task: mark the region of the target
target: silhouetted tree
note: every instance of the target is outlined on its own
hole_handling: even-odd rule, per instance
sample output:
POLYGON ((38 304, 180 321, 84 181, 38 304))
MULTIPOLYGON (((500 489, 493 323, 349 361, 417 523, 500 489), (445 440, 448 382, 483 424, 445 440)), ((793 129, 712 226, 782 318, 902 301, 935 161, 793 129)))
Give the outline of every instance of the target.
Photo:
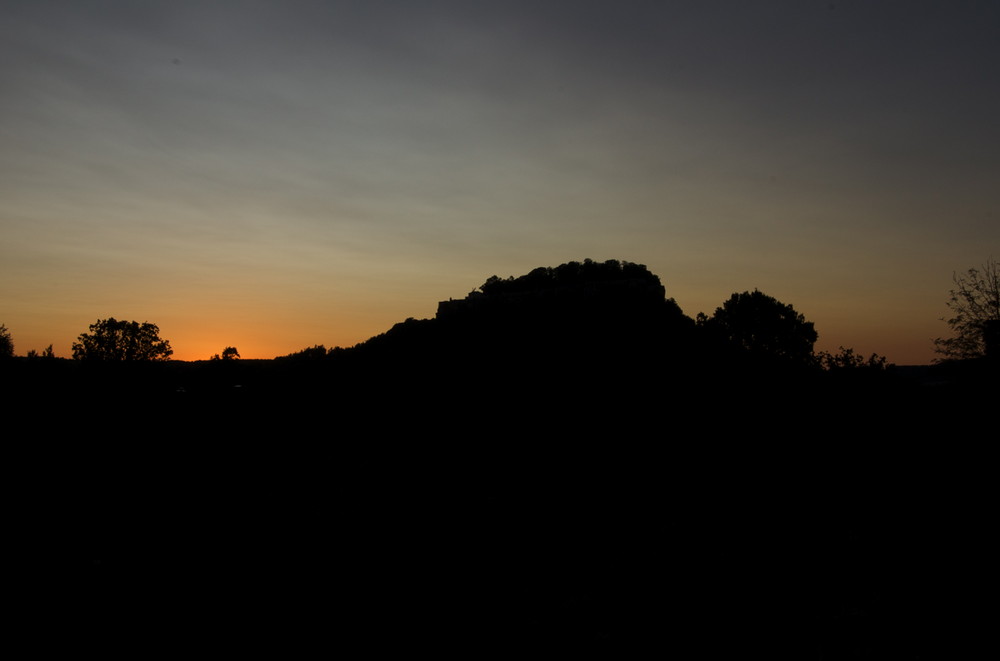
POLYGON ((14 356, 14 344, 10 333, 5 325, 0 324, 0 359, 11 358, 14 356))
POLYGON ((886 357, 873 353, 866 359, 849 348, 840 347, 838 353, 820 352, 816 355, 817 364, 823 369, 828 371, 849 370, 858 370, 883 371, 889 367, 886 357))
POLYGON ((740 350, 753 357, 779 361, 791 364, 807 365, 813 361, 813 346, 818 336, 813 324, 789 306, 757 290, 752 292, 734 293, 710 318, 699 312, 697 322, 710 336, 740 350))
POLYGON ((948 359, 970 359, 984 357, 987 353, 988 341, 1000 325, 1000 266, 992 257, 982 265, 981 269, 971 268, 963 275, 953 274, 953 281, 957 287, 949 292, 950 296, 946 304, 951 309, 953 316, 945 320, 955 335, 950 338, 938 338, 934 340, 935 351, 948 359))
POLYGON ((146 322, 140 324, 135 321, 119 321, 113 318, 99 320, 89 326, 90 333, 81 334, 76 342, 72 346, 74 360, 99 361, 168 361, 173 352, 168 341, 159 338, 159 328, 154 324, 146 322))
POLYGON ((218 354, 214 354, 210 360, 221 360, 226 361, 239 359, 240 357, 238 350, 234 347, 226 347, 222 352, 221 356, 218 354))
POLYGON ((53 348, 51 344, 40 354, 35 350, 30 350, 27 354, 27 358, 34 358, 53 359, 55 358, 53 348))

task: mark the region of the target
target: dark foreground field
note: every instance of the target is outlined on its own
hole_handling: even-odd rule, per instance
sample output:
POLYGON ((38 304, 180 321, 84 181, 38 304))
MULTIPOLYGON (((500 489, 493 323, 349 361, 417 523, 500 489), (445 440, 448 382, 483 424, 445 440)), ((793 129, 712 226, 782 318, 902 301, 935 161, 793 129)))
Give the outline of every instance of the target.
POLYGON ((9 390, 7 449, 9 578, 17 586, 14 624, 38 653, 69 649, 109 654, 260 652, 274 654, 419 652, 476 656, 493 651, 613 653, 646 645, 667 658, 969 658, 961 650, 984 639, 994 615, 986 603, 995 592, 993 523, 992 393, 977 382, 817 385, 766 380, 674 382, 632 375, 591 387, 567 378, 483 378, 465 382, 427 374, 351 375, 247 364, 238 372, 210 374, 179 365, 143 374, 61 372, 28 378, 9 390))

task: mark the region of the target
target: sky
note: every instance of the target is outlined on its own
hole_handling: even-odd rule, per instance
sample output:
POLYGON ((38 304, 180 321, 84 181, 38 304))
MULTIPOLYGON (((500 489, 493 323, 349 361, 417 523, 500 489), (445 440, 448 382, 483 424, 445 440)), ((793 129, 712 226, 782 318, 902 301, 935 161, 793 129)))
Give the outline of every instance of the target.
POLYGON ((933 338, 950 334, 943 320, 952 276, 1000 255, 1000 3, 983 0, 658 0, 461 0, 170 0, 0 0, 0 322, 10 330, 18 356, 52 345, 56 355, 69 357, 73 340, 97 320, 110 317, 156 323, 180 360, 204 359, 235 345, 243 358, 272 358, 318 344, 351 347, 407 318, 433 318, 439 301, 466 296, 493 275, 514 276, 571 261, 616 259, 647 265, 687 315, 710 314, 735 292, 760 290, 801 312, 818 330, 817 350, 877 353, 900 365, 933 361, 933 338))

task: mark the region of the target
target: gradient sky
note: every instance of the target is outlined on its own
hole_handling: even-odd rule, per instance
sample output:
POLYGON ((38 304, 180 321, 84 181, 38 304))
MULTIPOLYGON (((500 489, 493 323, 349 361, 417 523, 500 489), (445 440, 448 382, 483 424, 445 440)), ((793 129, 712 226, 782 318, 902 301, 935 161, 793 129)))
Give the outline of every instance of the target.
POLYGON ((19 355, 51 345, 61 357, 91 322, 108 317, 157 323, 181 360, 202 359, 235 345, 244 358, 274 358, 316 344, 351 346, 408 317, 432 318, 439 300, 462 297, 494 274, 504 277, 570 261, 618 259, 646 264, 689 316, 711 312, 734 292, 757 289, 794 306, 819 330, 818 350, 846 346, 906 365, 933 360, 932 338, 949 334, 942 318, 952 275, 1000 254, 1000 2, 954 0, 478 1, 280 0, 200 1, 0 0, 0 320, 11 332, 19 355))

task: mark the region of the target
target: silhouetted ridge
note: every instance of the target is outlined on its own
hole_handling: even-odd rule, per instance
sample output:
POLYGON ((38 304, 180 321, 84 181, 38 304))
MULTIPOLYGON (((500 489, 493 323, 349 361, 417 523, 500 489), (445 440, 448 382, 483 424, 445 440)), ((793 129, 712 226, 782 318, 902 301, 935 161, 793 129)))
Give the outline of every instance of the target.
POLYGON ((356 380, 380 388, 405 389, 411 401, 446 398, 453 403, 486 394, 503 398, 516 393, 520 399, 566 403, 583 398, 622 398, 620 383, 637 383, 640 376, 655 372, 677 378, 686 367, 694 337, 695 321, 685 316, 674 300, 665 298, 665 289, 660 280, 642 265, 612 260, 600 263, 589 260, 535 269, 526 275, 504 279, 494 276, 464 299, 441 301, 434 319, 409 319, 344 353, 338 365, 362 368, 356 380))
POLYGON ((659 337, 672 324, 685 327, 693 325, 672 299, 665 299, 665 289, 658 278, 642 265, 611 260, 602 263, 586 260, 535 269, 523 276, 504 279, 494 275, 463 299, 440 301, 434 320, 408 320, 358 346, 381 347, 421 344, 476 352, 495 351, 498 346, 482 342, 499 342, 510 350, 539 349, 539 342, 549 350, 575 345, 580 338, 599 343, 588 350, 591 355, 606 348, 607 341, 659 337))
POLYGON ((665 291, 658 277, 647 270, 644 265, 612 260, 600 263, 588 259, 583 262, 569 262, 554 268, 544 267, 536 268, 526 275, 517 278, 511 277, 505 280, 494 275, 479 288, 486 296, 496 296, 520 292, 534 292, 550 290, 583 290, 596 291, 607 290, 617 285, 639 290, 655 291, 662 297, 665 291))
POLYGON ((606 305, 610 303, 663 305, 665 290, 658 277, 648 271, 644 265, 614 260, 599 263, 588 259, 583 262, 570 262, 554 268, 540 267, 523 276, 503 279, 495 275, 491 277, 476 291, 471 292, 465 299, 443 301, 439 303, 437 319, 448 319, 463 315, 481 313, 488 310, 514 310, 532 308, 550 310, 553 305, 558 309, 567 305, 606 305))

